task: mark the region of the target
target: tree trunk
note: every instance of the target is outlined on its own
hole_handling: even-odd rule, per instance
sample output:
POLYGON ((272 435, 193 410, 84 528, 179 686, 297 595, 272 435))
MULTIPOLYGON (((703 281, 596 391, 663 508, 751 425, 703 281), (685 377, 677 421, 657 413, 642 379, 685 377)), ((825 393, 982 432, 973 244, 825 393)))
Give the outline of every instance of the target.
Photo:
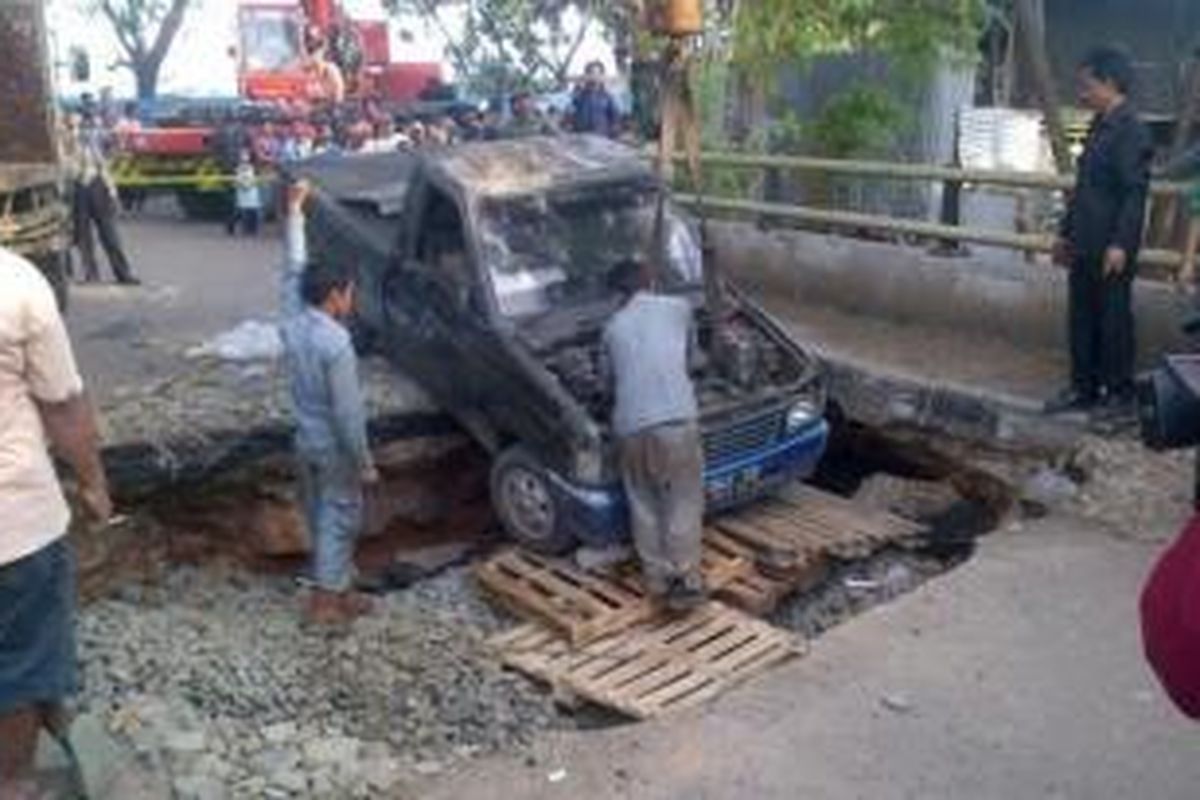
POLYGON ((1071 172, 1072 161, 1046 48, 1044 32, 1044 6, 1042 0, 1016 0, 1015 5, 1017 34, 1020 38, 1020 51, 1032 81, 1044 116, 1057 169, 1061 173, 1071 172))
POLYGON ((152 100, 156 97, 161 64, 151 63, 147 59, 130 67, 135 75, 137 96, 140 101, 152 100))

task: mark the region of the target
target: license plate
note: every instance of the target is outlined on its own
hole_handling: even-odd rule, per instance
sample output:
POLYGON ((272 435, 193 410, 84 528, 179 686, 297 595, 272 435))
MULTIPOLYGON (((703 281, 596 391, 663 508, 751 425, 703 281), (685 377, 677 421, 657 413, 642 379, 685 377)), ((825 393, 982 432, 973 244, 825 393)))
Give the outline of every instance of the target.
POLYGON ((722 477, 707 482, 705 489, 707 502, 714 505, 738 500, 758 494, 761 484, 761 471, 758 466, 746 468, 732 475, 722 477))
POLYGON ((740 499, 752 496, 758 493, 761 483, 761 471, 758 466, 747 468, 734 475, 732 491, 735 499, 740 499))

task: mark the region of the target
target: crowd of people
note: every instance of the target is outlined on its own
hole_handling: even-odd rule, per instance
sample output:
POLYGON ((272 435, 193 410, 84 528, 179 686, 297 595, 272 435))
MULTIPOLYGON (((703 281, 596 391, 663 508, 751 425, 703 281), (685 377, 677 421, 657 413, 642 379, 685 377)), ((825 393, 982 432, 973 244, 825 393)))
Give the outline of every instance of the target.
MULTIPOLYGON (((524 90, 481 107, 453 100, 453 92, 433 78, 421 95, 422 100, 399 112, 374 99, 315 102, 304 100, 274 103, 267 107, 250 105, 221 111, 216 119, 204 118, 193 123, 214 127, 213 154, 231 180, 231 213, 225 222, 229 234, 257 235, 266 207, 274 198, 272 175, 292 162, 323 155, 402 152, 474 142, 579 133, 631 140, 632 118, 623 112, 608 88, 604 65, 593 61, 565 107, 540 103, 535 95, 524 90)), ((84 258, 86 280, 98 279, 90 228, 95 226, 120 283, 136 283, 116 233, 117 188, 108 165, 111 160, 125 156, 136 158, 136 134, 143 130, 134 103, 119 108, 110 100, 98 102, 86 95, 77 111, 68 112, 63 151, 72 176, 85 176, 87 187, 74 190, 75 240, 84 258)), ((121 190, 119 200, 129 210, 138 208, 146 191, 132 187, 121 190)))

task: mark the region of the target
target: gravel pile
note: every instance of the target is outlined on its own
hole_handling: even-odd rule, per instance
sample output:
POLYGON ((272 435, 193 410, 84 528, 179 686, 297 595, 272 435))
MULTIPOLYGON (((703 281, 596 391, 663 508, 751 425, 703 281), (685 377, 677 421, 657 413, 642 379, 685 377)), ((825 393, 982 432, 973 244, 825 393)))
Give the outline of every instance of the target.
POLYGON ((154 771, 169 776, 177 795, 184 798, 259 797, 370 797, 415 777, 433 775, 470 756, 526 745, 533 733, 559 724, 550 699, 521 677, 503 671, 484 650, 483 638, 506 624, 476 594, 465 571, 454 571, 382 600, 378 610, 343 637, 304 629, 298 622, 300 595, 289 580, 180 568, 156 586, 131 588, 85 608, 79 624, 80 654, 84 669, 83 710, 96 715, 154 771))

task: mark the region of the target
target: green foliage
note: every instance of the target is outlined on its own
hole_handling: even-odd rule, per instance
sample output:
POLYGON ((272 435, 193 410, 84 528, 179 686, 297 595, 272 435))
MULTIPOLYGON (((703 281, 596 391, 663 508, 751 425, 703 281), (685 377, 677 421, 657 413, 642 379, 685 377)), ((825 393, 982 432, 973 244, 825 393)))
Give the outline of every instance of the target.
POLYGON ((890 92, 880 86, 860 84, 846 90, 830 100, 810 124, 799 123, 799 136, 795 137, 806 142, 811 150, 831 158, 850 158, 881 154, 892 144, 898 132, 909 120, 905 109, 890 92))
POLYGON ((453 62, 461 82, 471 90, 482 94, 509 91, 518 88, 540 90, 562 88, 568 76, 568 71, 585 36, 592 30, 612 30, 628 21, 623 4, 596 0, 474 0, 465 4, 458 0, 383 0, 385 8, 392 14, 414 14, 437 28, 447 43, 447 57, 453 62), (449 22, 451 9, 462 18, 462 32, 452 31, 449 22))
POLYGON ((900 67, 911 71, 926 70, 942 56, 973 52, 986 16, 986 0, 746 0, 739 5, 733 24, 734 59, 741 66, 764 76, 772 72, 780 62, 803 62, 821 54, 866 49, 890 55, 900 67))

